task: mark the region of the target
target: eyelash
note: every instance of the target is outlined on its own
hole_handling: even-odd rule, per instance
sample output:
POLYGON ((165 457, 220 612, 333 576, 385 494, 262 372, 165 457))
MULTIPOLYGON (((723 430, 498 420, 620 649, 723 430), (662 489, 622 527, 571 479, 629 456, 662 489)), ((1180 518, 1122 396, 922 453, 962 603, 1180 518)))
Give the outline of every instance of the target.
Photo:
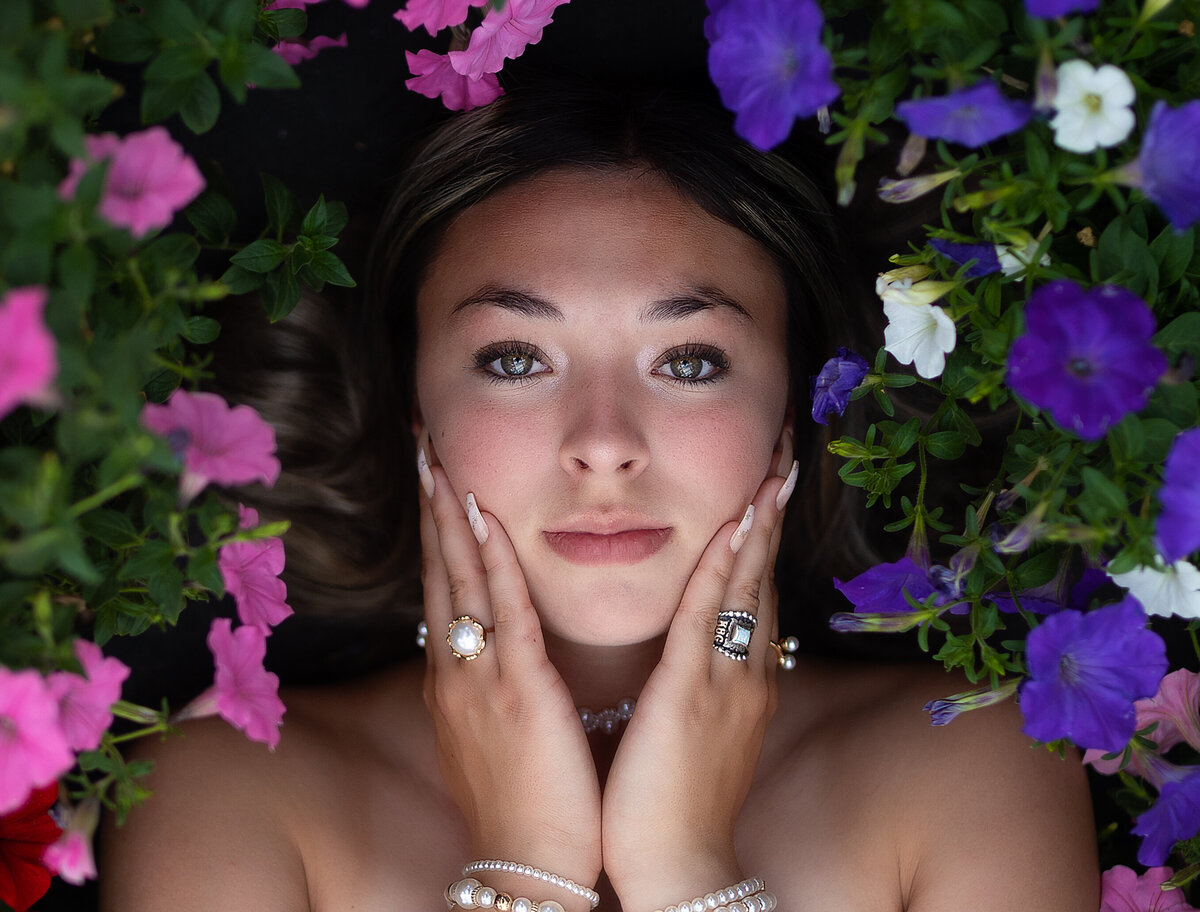
MULTIPOLYGON (((541 374, 547 372, 545 355, 536 346, 516 340, 507 340, 486 346, 475 353, 473 357, 475 369, 483 373, 490 383, 517 384, 531 381, 541 374), (527 358, 546 369, 522 375, 514 375, 497 372, 492 365, 501 359, 510 356, 527 358)), ((685 387, 721 381, 731 366, 724 352, 716 347, 699 343, 690 342, 664 353, 658 360, 654 373, 658 376, 685 387), (696 359, 708 363, 714 369, 709 376, 690 378, 678 377, 663 371, 671 362, 683 359, 696 359)))

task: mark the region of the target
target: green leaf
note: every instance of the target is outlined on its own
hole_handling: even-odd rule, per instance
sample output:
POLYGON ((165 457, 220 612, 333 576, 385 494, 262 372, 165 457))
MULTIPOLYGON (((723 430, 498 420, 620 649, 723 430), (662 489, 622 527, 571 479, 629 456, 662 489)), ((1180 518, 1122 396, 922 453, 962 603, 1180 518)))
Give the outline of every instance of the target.
POLYGON ((191 101, 194 80, 186 79, 172 82, 148 82, 144 85, 141 106, 141 116, 143 123, 156 123, 166 119, 177 112, 191 101))
POLYGON ((173 566, 175 558, 174 548, 168 542, 156 539, 149 540, 121 566, 118 572, 118 578, 124 580, 142 580, 173 566))
POLYGON ((102 543, 116 549, 128 547, 140 541, 139 533, 127 515, 115 510, 100 507, 83 515, 80 519, 80 525, 85 533, 102 543))
POLYGON ((322 250, 313 254, 310 266, 311 270, 320 280, 339 287, 355 287, 356 283, 350 275, 341 260, 328 250, 322 250))
POLYGON ((343 202, 337 201, 328 201, 326 205, 326 225, 323 234, 334 236, 339 235, 348 222, 349 218, 347 208, 343 202))
POLYGON ((205 133, 213 127, 217 121, 220 111, 220 96, 215 83, 207 73, 201 73, 193 82, 192 94, 188 100, 180 109, 180 116, 187 127, 197 135, 205 133))
POLYGON ((964 453, 967 443, 965 436, 957 431, 940 431, 926 435, 925 446, 928 452, 934 457, 945 460, 953 460, 959 458, 964 453))
POLYGON ((1180 233, 1168 225, 1160 233, 1151 244, 1150 249, 1160 271, 1160 283, 1162 287, 1168 287, 1181 279, 1195 253, 1194 228, 1180 233))
POLYGON ((216 244, 222 244, 228 240, 236 224, 237 214, 233 206, 226 197, 214 191, 205 191, 185 209, 185 215, 205 242, 216 244))
POLYGON ((260 180, 262 184, 266 209, 269 225, 269 230, 279 233, 286 231, 295 209, 295 197, 287 187, 279 180, 268 174, 260 172, 260 180))
POLYGON ((193 316, 187 319, 186 327, 183 333, 184 338, 195 344, 208 344, 216 340, 220 333, 220 325, 218 321, 211 318, 200 316, 193 316))
POLYGON ((269 321, 274 322, 288 315, 299 301, 301 293, 300 285, 295 275, 288 269, 274 271, 268 275, 263 291, 263 302, 269 321))
POLYGON ((327 234, 327 214, 324 196, 320 195, 315 203, 306 214, 303 220, 300 234, 312 236, 327 234))
POLYGON ((219 597, 223 597, 225 593, 225 585, 217 563, 216 553, 213 548, 209 547, 197 551, 191 558, 188 564, 187 577, 214 593, 219 597))
POLYGON ((107 22, 113 18, 114 13, 111 0, 56 0, 55 7, 67 26, 70 30, 84 31, 107 22))
POLYGON ((1128 500, 1121 488, 1093 467, 1085 466, 1081 471, 1081 478, 1088 496, 1098 503, 1107 508, 1109 513, 1119 513, 1127 509, 1128 500))
POLYGON ((140 63, 150 58, 159 49, 159 40, 151 29, 141 21, 140 17, 128 15, 117 19, 100 33, 96 41, 95 50, 100 57, 119 63, 140 63))
POLYGON ((1200 312, 1188 311, 1177 317, 1157 332, 1153 338, 1153 343, 1163 350, 1172 362, 1176 361, 1180 355, 1187 353, 1200 361, 1200 312))
POLYGON ((181 0, 155 0, 144 5, 144 20, 154 33, 161 38, 171 39, 175 41, 186 41, 200 31, 200 24, 187 4, 181 0))
POLYGON ((251 272, 260 273, 267 273, 279 266, 285 259, 289 251, 288 247, 272 239, 264 238, 252 243, 231 257, 231 263, 251 272))
POLYGON ((281 10, 266 10, 260 16, 258 22, 259 27, 274 39, 285 38, 293 38, 303 35, 307 27, 307 17, 304 11, 300 9, 283 9, 281 10))
POLYGON ((176 623, 184 607, 183 584, 183 573, 177 568, 172 566, 155 571, 147 580, 147 589, 150 598, 166 622, 172 624, 176 623))
POLYGON ((301 82, 290 65, 279 56, 263 46, 255 44, 246 48, 246 81, 260 88, 298 88, 301 82))
POLYGON ((156 56, 144 70, 143 77, 147 83, 164 82, 191 81, 203 72, 212 59, 210 54, 202 45, 192 42, 168 47, 156 56))
POLYGON ((255 291, 262 287, 265 281, 265 275, 253 272, 236 265, 231 265, 221 277, 219 281, 228 287, 231 294, 240 295, 255 291))

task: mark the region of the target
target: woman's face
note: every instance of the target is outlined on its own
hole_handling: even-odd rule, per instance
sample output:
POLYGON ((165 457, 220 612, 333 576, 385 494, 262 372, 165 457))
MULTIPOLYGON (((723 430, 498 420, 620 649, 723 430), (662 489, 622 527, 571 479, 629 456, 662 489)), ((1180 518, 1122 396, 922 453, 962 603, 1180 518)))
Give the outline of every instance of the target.
POLYGON ((741 516, 769 469, 788 406, 784 286, 772 261, 756 242, 679 195, 659 178, 631 172, 560 171, 503 189, 459 216, 444 234, 418 293, 417 420, 429 429, 435 450, 459 498, 473 491, 481 509, 497 516, 514 545, 546 632, 573 642, 624 646, 663 634, 702 552, 720 526, 741 516))

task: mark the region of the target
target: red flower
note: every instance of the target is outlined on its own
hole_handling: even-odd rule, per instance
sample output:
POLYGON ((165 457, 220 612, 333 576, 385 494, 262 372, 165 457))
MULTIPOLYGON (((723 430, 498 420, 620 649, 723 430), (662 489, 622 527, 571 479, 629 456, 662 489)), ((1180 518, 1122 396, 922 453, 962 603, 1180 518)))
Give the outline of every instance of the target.
POLYGON ((40 861, 46 846, 53 843, 59 838, 61 831, 48 812, 58 798, 58 783, 52 783, 33 791, 25 804, 20 808, 0 818, 0 899, 18 912, 25 912, 48 891, 52 876, 40 861))

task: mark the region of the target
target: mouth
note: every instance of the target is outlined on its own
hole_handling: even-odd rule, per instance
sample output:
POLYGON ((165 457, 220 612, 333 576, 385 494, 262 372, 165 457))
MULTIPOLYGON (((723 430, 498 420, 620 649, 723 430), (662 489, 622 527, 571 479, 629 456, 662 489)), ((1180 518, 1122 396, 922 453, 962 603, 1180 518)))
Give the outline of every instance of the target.
POLYGON ((580 531, 547 531, 542 534, 553 551, 571 563, 586 566, 633 564, 643 561, 658 552, 667 542, 672 534, 672 528, 637 528, 606 532, 580 531))

